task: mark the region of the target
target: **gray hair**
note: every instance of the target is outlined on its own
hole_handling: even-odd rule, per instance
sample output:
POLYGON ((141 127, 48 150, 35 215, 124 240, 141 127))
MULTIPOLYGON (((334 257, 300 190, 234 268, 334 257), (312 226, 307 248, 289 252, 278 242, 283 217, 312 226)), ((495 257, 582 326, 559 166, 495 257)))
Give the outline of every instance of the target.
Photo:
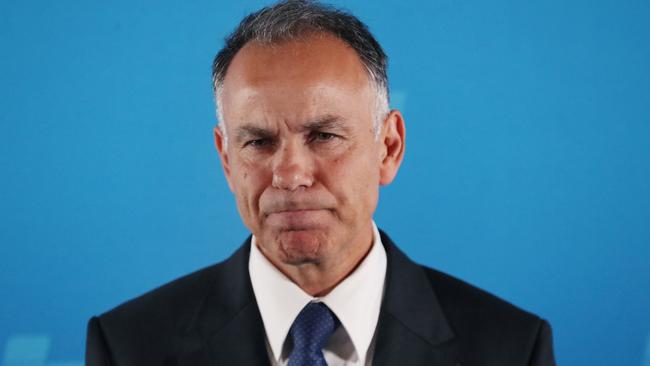
POLYGON ((365 68, 371 83, 376 90, 374 123, 375 135, 379 136, 381 124, 389 111, 388 102, 387 57, 380 45, 369 31, 366 25, 350 13, 310 0, 284 0, 250 14, 243 19, 235 30, 226 38, 224 46, 215 57, 212 66, 212 76, 219 123, 227 144, 227 139, 221 102, 221 96, 224 80, 229 66, 236 54, 249 42, 254 41, 263 44, 275 44, 280 42, 299 38, 314 32, 330 33, 345 42, 356 52, 365 68))

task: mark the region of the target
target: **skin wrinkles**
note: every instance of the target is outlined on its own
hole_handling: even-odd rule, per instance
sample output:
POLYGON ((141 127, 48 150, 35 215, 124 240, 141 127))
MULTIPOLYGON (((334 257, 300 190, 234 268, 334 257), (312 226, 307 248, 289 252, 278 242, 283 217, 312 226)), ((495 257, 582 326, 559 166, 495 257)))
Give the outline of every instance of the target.
MULTIPOLYGON (((305 133, 305 142, 333 140, 328 144, 321 144, 316 147, 331 148, 335 146, 343 140, 347 140, 353 136, 352 131, 347 127, 345 122, 341 121, 342 117, 334 115, 316 116, 313 121, 302 124, 298 127, 301 133, 305 133)), ((259 148, 251 152, 261 152, 260 143, 262 143, 267 150, 277 147, 278 133, 272 129, 268 129, 263 127, 259 127, 254 123, 238 127, 235 132, 235 142, 242 150, 251 144, 259 148)))
POLYGON ((328 34, 318 34, 270 46, 250 42, 240 50, 230 65, 224 81, 222 98, 225 127, 235 139, 224 148, 224 138, 219 128, 215 128, 215 141, 228 183, 236 198, 237 206, 244 223, 256 237, 259 249, 275 266, 308 293, 320 296, 326 293, 350 273, 366 255, 372 243, 372 216, 377 204, 380 185, 390 183, 398 170, 404 152, 404 123, 399 111, 391 111, 385 119, 378 140, 373 127, 375 91, 357 54, 342 41, 328 34))

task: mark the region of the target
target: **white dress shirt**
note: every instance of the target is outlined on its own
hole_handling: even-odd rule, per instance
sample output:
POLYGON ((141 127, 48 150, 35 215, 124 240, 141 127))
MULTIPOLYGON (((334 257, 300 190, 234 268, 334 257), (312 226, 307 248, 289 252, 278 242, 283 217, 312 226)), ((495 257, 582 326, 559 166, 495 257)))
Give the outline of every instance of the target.
POLYGON ((260 251, 256 245, 256 240, 253 235, 249 263, 249 272, 255 296, 265 328, 267 349, 271 364, 281 366, 287 365, 290 352, 287 340, 290 328, 300 311, 310 302, 324 302, 341 322, 341 326, 334 332, 323 350, 324 357, 328 365, 362 366, 371 365, 374 348, 375 329, 377 325, 383 293, 387 262, 386 253, 382 244, 377 227, 373 221, 373 243, 369 253, 355 270, 329 293, 317 299, 306 293, 275 267, 260 251))

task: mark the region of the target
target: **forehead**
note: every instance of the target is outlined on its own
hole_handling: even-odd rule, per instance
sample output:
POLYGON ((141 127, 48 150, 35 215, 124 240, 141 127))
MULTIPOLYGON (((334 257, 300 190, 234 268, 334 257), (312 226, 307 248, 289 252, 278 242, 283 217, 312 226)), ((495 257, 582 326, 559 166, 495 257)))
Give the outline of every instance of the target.
POLYGON ((318 33, 275 44, 263 44, 256 42, 250 42, 239 51, 229 66, 223 85, 221 104, 226 120, 232 120, 232 111, 251 111, 259 108, 304 110, 321 106, 329 102, 345 109, 343 103, 361 105, 370 105, 374 89, 371 85, 369 76, 357 53, 343 41, 332 35, 325 33, 318 33))
POLYGON ((278 84, 283 81, 298 82, 302 81, 307 83, 328 78, 338 79, 338 82, 346 82, 352 84, 364 84, 370 82, 367 73, 357 53, 343 41, 328 33, 311 33, 298 38, 271 44, 264 44, 253 41, 245 45, 234 57, 228 69, 224 82, 224 86, 233 85, 235 81, 253 86, 262 86, 266 83, 278 84))

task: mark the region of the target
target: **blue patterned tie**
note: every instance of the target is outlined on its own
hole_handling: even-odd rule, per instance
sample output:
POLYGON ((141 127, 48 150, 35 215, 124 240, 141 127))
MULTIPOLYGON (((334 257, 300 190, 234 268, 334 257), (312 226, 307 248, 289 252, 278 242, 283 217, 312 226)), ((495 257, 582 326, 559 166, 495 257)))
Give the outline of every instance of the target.
POLYGON ((326 305, 322 303, 311 302, 302 309, 293 324, 290 330, 290 334, 293 342, 293 349, 289 357, 288 366, 327 366, 322 350, 329 338, 339 325, 339 321, 326 305))

